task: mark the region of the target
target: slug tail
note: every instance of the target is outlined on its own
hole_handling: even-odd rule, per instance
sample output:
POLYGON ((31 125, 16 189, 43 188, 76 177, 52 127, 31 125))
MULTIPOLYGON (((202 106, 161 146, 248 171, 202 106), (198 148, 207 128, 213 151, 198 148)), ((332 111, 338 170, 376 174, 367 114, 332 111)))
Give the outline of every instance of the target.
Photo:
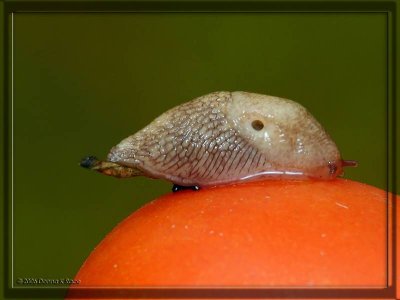
POLYGON ((90 169, 98 163, 100 161, 94 156, 87 156, 81 160, 80 165, 81 167, 90 169))
POLYGON ((96 171, 105 175, 120 178, 127 178, 132 177, 139 176, 143 174, 140 170, 132 167, 123 166, 113 162, 106 161, 102 161, 93 156, 87 156, 81 160, 80 165, 81 167, 96 171))

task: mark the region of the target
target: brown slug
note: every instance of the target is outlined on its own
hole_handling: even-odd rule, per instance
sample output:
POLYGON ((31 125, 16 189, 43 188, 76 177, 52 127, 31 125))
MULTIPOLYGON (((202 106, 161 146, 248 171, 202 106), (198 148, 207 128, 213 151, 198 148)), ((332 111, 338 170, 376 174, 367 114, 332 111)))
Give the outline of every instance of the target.
POLYGON ((356 166, 357 162, 342 160, 336 145, 315 118, 301 105, 293 101, 277 97, 245 92, 227 92, 223 91, 209 94, 180 105, 167 111, 141 130, 123 140, 109 151, 107 161, 100 161, 90 156, 81 161, 81 166, 92 169, 107 175, 118 177, 130 177, 142 175, 147 177, 165 179, 179 186, 211 186, 267 177, 273 179, 285 178, 300 179, 312 178, 325 180, 333 179, 342 174, 344 166, 356 166))

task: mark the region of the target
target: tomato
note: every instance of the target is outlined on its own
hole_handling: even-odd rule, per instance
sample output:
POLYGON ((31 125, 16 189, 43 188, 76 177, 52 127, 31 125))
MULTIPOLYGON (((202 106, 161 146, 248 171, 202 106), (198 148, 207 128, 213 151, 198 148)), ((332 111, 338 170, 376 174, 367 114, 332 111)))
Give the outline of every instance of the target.
POLYGON ((329 181, 307 181, 269 180, 203 189, 199 191, 183 191, 165 195, 147 204, 119 224, 92 252, 75 277, 82 283, 78 287, 89 286, 235 286, 290 287, 385 287, 387 278, 387 193, 372 186, 344 179, 329 181))

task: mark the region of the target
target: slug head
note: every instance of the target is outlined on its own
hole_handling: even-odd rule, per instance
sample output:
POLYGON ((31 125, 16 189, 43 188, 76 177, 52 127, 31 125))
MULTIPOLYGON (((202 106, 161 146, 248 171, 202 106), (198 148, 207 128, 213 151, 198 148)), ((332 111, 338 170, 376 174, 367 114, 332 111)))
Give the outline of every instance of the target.
POLYGON ((315 118, 301 105, 293 101, 276 97, 244 92, 232 92, 232 101, 227 109, 227 119, 240 135, 265 155, 270 164, 264 173, 267 175, 290 176, 308 177, 322 179, 333 179, 343 173, 343 168, 346 164, 342 161, 336 145, 315 118))

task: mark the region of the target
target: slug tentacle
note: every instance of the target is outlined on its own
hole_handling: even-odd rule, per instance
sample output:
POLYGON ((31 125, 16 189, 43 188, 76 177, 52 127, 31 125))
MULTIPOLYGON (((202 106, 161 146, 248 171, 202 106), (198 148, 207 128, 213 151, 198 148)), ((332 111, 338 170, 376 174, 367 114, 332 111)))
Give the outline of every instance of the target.
POLYGON ((358 166, 358 162, 354 160, 342 160, 342 166, 345 167, 356 167, 358 166))
POLYGON ((169 180, 179 186, 207 186, 260 178, 260 177, 305 179, 309 178, 324 179, 333 179, 343 173, 343 167, 357 165, 354 161, 342 160, 336 145, 318 122, 306 109, 296 102, 281 98, 245 92, 216 92, 195 99, 167 111, 137 133, 125 139, 111 149, 106 162, 87 160, 82 165, 111 176, 128 177, 141 175, 169 180))

